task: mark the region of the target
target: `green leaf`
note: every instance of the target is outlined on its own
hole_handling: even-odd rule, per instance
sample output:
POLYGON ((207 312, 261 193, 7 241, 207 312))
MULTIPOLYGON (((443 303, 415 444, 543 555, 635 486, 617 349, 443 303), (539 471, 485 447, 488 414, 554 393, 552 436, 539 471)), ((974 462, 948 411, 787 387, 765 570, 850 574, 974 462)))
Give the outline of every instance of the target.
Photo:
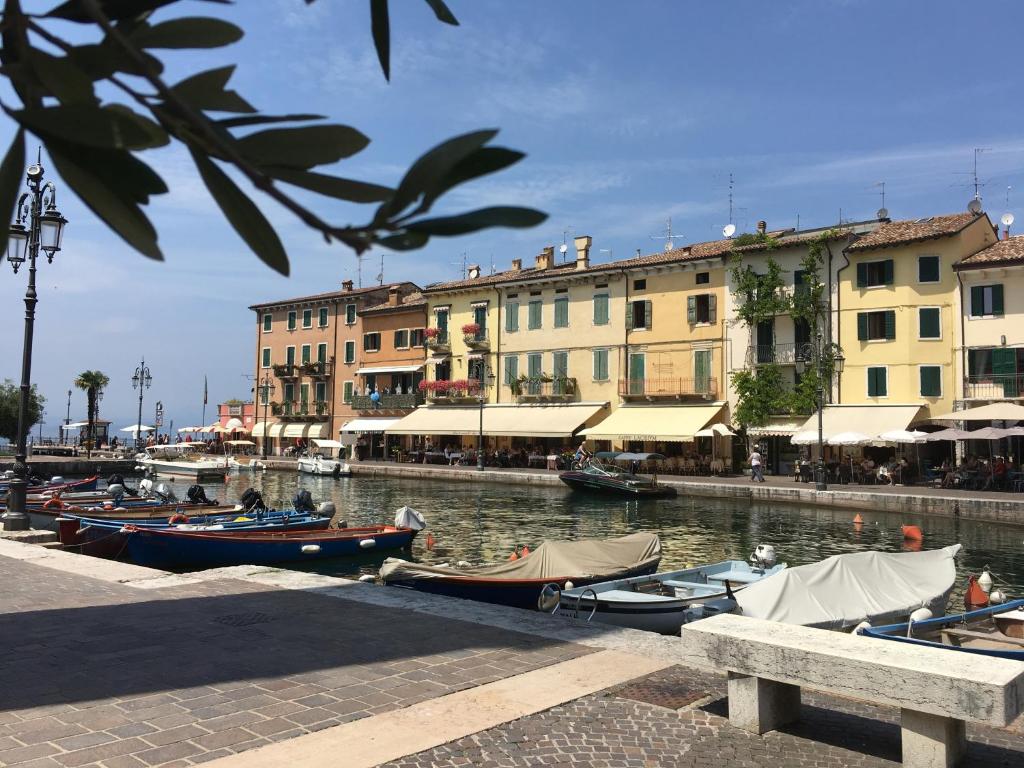
POLYGON ((169 141, 167 135, 157 124, 121 105, 102 107, 81 104, 24 110, 12 113, 16 120, 40 135, 60 139, 75 144, 114 149, 143 149, 166 145, 169 141))
MULTIPOLYGON (((127 197, 133 195, 138 196, 138 191, 133 192, 126 178, 110 178, 117 166, 110 162, 113 155, 128 153, 97 150, 69 145, 61 145, 57 142, 47 142, 47 148, 59 174, 85 205, 131 246, 147 257, 161 261, 163 257, 157 244, 157 233, 148 219, 135 202, 127 197)), ((131 167, 123 159, 120 167, 131 167)))
POLYGON ((241 117, 226 118, 215 121, 216 124, 224 128, 244 127, 254 125, 284 122, 298 122, 325 119, 326 116, 310 114, 295 114, 291 115, 274 116, 264 115, 256 115, 241 117))
MULTIPOLYGON (((180 1, 178 0, 100 0, 100 8, 107 17, 113 21, 118 21, 137 17, 144 13, 180 1)), ((82 23, 91 23, 93 19, 87 8, 87 4, 80 0, 69 0, 48 12, 46 16, 65 19, 82 23)), ((205 2, 212 2, 222 4, 230 4, 231 0, 205 0, 205 2)))
POLYGON ((390 30, 388 0, 370 0, 372 34, 378 58, 386 80, 390 80, 390 30))
POLYGON ((385 237, 378 240, 377 243, 392 250, 401 251, 415 250, 424 246, 429 241, 429 236, 423 233, 417 232, 407 232, 385 237))
POLYGON ((534 209, 508 206, 496 206, 484 208, 458 215, 417 220, 406 225, 407 230, 431 235, 446 236, 460 235, 492 227, 529 228, 540 224, 548 218, 547 214, 534 209))
POLYGON ((353 155, 367 146, 369 139, 356 129, 341 125, 317 125, 278 129, 270 129, 247 135, 237 140, 239 151, 248 158, 261 165, 274 165, 306 169, 317 165, 328 164, 353 155))
MULTIPOLYGON (((25 158, 24 131, 19 128, 0 166, 0 215, 4 216, 3 221, 9 222, 14 220, 14 210, 23 175, 26 167, 25 158)), ((4 226, 0 232, 0 259, 6 252, 8 233, 8 227, 4 226)))
POLYGON ((244 32, 235 25, 219 19, 206 17, 185 17, 171 20, 154 25, 143 25, 130 36, 131 41, 141 48, 184 49, 217 48, 229 45, 243 38, 244 32))
POLYGON ((45 88, 63 104, 88 103, 96 103, 92 80, 83 73, 72 60, 66 57, 57 57, 37 49, 32 49, 29 58, 31 69, 45 88))
POLYGON ((445 192, 458 185, 480 177, 494 173, 515 164, 524 157, 525 153, 501 147, 481 147, 480 149, 457 163, 443 180, 424 199, 425 205, 430 205, 445 192))
POLYGON ((271 176, 281 181, 328 196, 357 203, 370 203, 384 201, 394 192, 390 188, 374 184, 290 168, 271 166, 262 168, 271 176))
MULTIPOLYGON (((107 38, 102 43, 74 46, 67 55, 71 62, 86 76, 94 81, 104 79, 116 72, 131 74, 142 74, 142 68, 126 54, 122 47, 107 38)), ((143 51, 142 54, 151 70, 157 74, 163 73, 163 65, 158 59, 143 51)))
POLYGON ((256 113, 255 109, 233 90, 226 90, 225 86, 233 73, 236 66, 232 65, 202 72, 177 83, 172 89, 177 96, 195 109, 239 113, 256 113))
POLYGON ((426 0, 427 4, 431 7, 437 19, 442 22, 453 26, 459 26, 459 22, 455 17, 450 10, 442 0, 426 0))
POLYGON ((407 172, 400 183, 392 200, 382 206, 377 215, 378 224, 398 214, 419 198, 429 196, 434 189, 443 186, 444 180, 461 161, 478 150, 498 133, 492 129, 473 132, 452 138, 435 147, 416 160, 407 172))
POLYGON ((277 234, 259 209, 216 164, 198 150, 190 147, 190 152, 204 183, 232 226, 255 254, 266 264, 286 277, 289 273, 288 258, 277 234))

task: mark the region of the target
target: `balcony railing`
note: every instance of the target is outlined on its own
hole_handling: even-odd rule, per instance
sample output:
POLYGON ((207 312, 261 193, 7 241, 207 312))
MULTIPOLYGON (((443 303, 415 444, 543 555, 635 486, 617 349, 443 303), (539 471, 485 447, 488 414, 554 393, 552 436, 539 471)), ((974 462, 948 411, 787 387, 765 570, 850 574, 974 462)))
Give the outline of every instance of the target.
POLYGON ((438 334, 431 338, 426 338, 426 346, 431 350, 435 352, 450 352, 450 338, 447 332, 438 332, 438 334))
POLYGON ((275 416, 286 419, 319 418, 329 416, 329 404, 325 401, 287 401, 272 404, 272 410, 275 416))
POLYGON ((470 349, 481 350, 490 348, 490 344, 487 331, 485 328, 474 333, 464 334, 464 342, 470 349))
POLYGON ((747 366, 769 364, 795 364, 806 345, 802 343, 777 343, 768 345, 752 345, 748 347, 747 356, 747 366))
POLYGON ((619 395, 624 398, 642 398, 646 399, 700 397, 706 399, 714 399, 718 393, 717 380, 712 377, 698 377, 692 378, 623 379, 619 380, 619 395))
POLYGON ((578 396, 577 380, 572 377, 562 377, 547 381, 537 378, 531 379, 519 379, 508 384, 517 402, 547 401, 558 402, 564 402, 576 400, 578 396))
POLYGON ((375 410, 411 410, 424 403, 424 397, 422 393, 409 393, 405 394, 381 394, 376 404, 369 395, 354 395, 350 404, 354 410, 364 411, 375 410))
POLYGON ((479 385, 475 380, 469 379, 456 382, 440 381, 427 382, 424 394, 428 402, 479 402, 479 385))
POLYGON ((1000 374, 998 375, 988 375, 970 376, 965 379, 964 388, 964 399, 1020 398, 1024 397, 1024 374, 1000 374))
POLYGON ((297 376, 297 368, 294 364, 288 363, 283 364, 276 364, 272 366, 274 375, 280 378, 293 378, 297 376))
POLYGON ((315 378, 328 378, 332 375, 333 369, 333 359, 326 361, 315 361, 301 364, 299 367, 299 374, 315 378))

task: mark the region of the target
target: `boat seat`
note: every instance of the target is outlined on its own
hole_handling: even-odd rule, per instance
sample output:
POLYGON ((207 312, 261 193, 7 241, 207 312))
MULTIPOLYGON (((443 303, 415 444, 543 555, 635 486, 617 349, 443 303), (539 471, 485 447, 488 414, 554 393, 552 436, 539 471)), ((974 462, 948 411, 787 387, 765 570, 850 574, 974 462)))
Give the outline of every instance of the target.
POLYGON ((729 570, 729 571, 713 574, 708 574, 707 579, 717 581, 723 581, 727 580, 731 582, 746 583, 752 583, 758 581, 763 578, 763 574, 746 571, 729 570))
POLYGON ((1006 636, 1001 633, 988 633, 962 629, 944 628, 943 633, 961 640, 975 640, 988 641, 993 643, 1010 645, 1024 647, 1024 640, 1006 636))
MULTIPOLYGON (((645 602, 658 602, 670 600, 674 600, 675 598, 662 595, 614 589, 605 591, 598 593, 598 599, 616 602, 630 602, 634 603, 645 602)), ((589 595, 583 598, 588 599, 589 595)))
POLYGON ((661 582, 667 587, 696 590, 702 590, 714 592, 721 592, 725 588, 718 585, 701 582, 692 582, 673 580, 665 580, 661 582))

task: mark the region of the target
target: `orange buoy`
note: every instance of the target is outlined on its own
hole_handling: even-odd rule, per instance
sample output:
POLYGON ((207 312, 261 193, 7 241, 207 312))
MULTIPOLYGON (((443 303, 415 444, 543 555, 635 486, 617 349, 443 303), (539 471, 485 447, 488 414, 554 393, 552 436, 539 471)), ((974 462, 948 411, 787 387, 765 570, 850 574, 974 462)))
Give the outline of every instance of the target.
POLYGON ((858 512, 853 519, 853 524, 856 526, 861 526, 863 523, 863 519, 862 517, 858 512))
POLYGON ((509 555, 508 560, 511 561, 515 561, 519 559, 517 552, 514 549, 513 552, 509 555))
POLYGON ((964 599, 965 608, 969 611, 985 607, 989 605, 989 599, 977 581, 977 579, 974 575, 970 575, 968 579, 968 588, 965 594, 964 599))
POLYGON ((435 539, 432 533, 428 532, 425 543, 428 550, 432 550, 435 544, 435 539))
POLYGON ((530 550, 528 546, 524 545, 521 552, 521 557, 525 557, 529 555, 530 554, 530 550))
POLYGON ((901 527, 904 538, 917 541, 923 541, 923 534, 919 526, 911 525, 904 525, 901 527))

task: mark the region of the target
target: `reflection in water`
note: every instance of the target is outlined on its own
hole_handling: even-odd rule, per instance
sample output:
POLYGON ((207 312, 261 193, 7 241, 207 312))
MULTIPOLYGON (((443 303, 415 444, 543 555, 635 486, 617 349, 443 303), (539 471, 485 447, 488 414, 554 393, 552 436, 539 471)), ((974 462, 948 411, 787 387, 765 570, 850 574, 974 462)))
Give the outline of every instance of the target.
MULTIPOLYGON (((603 538, 639 530, 658 532, 663 544, 662 571, 730 558, 746 559, 758 543, 773 544, 781 559, 795 565, 816 561, 834 554, 866 550, 902 551, 905 547, 900 524, 918 524, 924 532, 924 548, 932 549, 958 542, 964 544, 956 593, 962 592, 967 573, 977 573, 986 565, 1007 583, 1001 586, 1010 596, 1024 596, 1024 527, 943 518, 862 512, 863 525, 853 525, 854 512, 690 497, 650 501, 618 500, 573 493, 564 488, 506 484, 477 484, 414 479, 329 478, 279 471, 253 475, 243 473, 229 477, 225 483, 205 485, 209 497, 234 502, 251 483, 261 491, 269 505, 288 508, 298 487, 309 489, 315 501, 333 500, 340 516, 352 526, 393 521, 394 512, 405 503, 423 513, 437 544, 428 552, 421 536, 412 550, 417 560, 433 563, 465 560, 475 563, 505 560, 517 545, 535 546, 543 539, 603 538)), ((314 565, 319 572, 340 573, 353 570, 350 564, 320 561, 314 565)), ((360 569, 371 570, 379 561, 367 560, 360 569)), ((178 482, 174 490, 182 497, 187 484, 178 482)))

